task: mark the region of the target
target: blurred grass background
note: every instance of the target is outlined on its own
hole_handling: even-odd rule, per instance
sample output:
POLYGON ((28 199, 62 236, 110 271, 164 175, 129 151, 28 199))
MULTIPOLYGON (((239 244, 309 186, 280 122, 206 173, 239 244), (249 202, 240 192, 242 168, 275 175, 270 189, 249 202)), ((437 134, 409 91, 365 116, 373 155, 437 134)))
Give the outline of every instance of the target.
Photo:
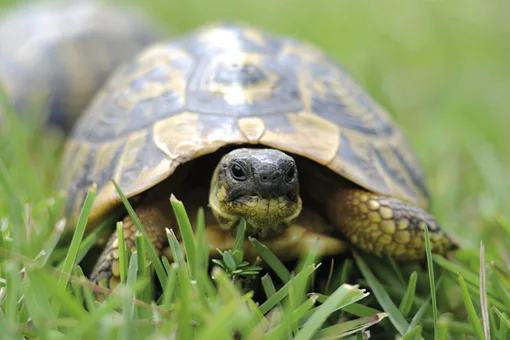
MULTIPOLYGON (((183 33, 211 21, 230 20, 246 22, 278 33, 305 39, 327 50, 380 102, 385 106, 404 129, 423 164, 433 197, 433 211, 445 228, 449 229, 467 246, 477 246, 480 239, 492 245, 487 251, 500 256, 502 250, 497 241, 502 237, 497 231, 495 218, 501 214, 508 216, 510 208, 510 185, 506 175, 510 172, 510 153, 508 132, 510 117, 506 96, 510 88, 510 25, 508 21, 510 2, 502 0, 488 2, 479 0, 406 2, 394 0, 377 1, 303 0, 219 0, 215 1, 199 0, 174 1, 148 0, 142 1, 124 0, 147 11, 151 18, 159 23, 168 35, 183 33)), ((35 154, 36 180, 48 182, 48 190, 56 176, 53 156, 50 160, 35 154)), ((36 200, 46 191, 32 192, 24 174, 13 174, 20 186, 19 191, 36 200)), ((0 155, 5 154, 16 138, 3 134, 0 155)), ((10 0, 0 0, 0 11, 17 2, 10 0)))

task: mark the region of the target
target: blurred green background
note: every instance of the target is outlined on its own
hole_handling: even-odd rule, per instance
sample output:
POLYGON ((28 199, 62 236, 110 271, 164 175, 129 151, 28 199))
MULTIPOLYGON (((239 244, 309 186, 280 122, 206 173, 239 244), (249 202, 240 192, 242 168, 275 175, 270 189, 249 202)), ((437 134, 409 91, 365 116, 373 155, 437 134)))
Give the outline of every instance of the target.
MULTIPOLYGON (((366 89, 377 100, 385 106, 407 134, 423 165, 433 198, 433 211, 443 226, 454 234, 464 246, 477 247, 481 238, 489 245, 487 251, 508 261, 508 250, 502 248, 497 220, 500 215, 510 216, 510 187, 507 176, 510 172, 510 159, 509 136, 510 118, 506 96, 510 87, 510 24, 508 20, 510 2, 503 0, 485 1, 465 0, 439 1, 435 0, 411 1, 272 0, 217 1, 197 0, 125 0, 130 3, 141 7, 171 35, 182 33, 206 23, 218 20, 232 20, 246 22, 278 33, 308 40, 331 53, 366 89)), ((37 181, 48 181, 47 188, 51 188, 56 168, 54 158, 41 160, 36 157, 32 171, 38 175, 37 181)), ((25 175, 13 174, 16 189, 30 197, 40 193, 31 192, 25 175)), ((15 1, 0 0, 2 10, 15 1)), ((11 137, 4 135, 0 146, 4 146, 11 137)), ((6 151, 2 147, 0 157, 6 151)))

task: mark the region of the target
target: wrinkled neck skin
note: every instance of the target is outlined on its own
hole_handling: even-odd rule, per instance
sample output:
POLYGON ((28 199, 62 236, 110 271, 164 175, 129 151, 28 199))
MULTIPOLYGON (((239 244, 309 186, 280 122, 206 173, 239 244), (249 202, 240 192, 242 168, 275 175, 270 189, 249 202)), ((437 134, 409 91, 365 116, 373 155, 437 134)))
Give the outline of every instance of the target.
POLYGON ((262 195, 248 195, 232 200, 231 194, 225 185, 218 179, 220 175, 220 164, 218 164, 212 176, 209 194, 209 205, 219 225, 223 230, 227 230, 235 234, 242 217, 246 219, 246 230, 245 235, 263 239, 272 237, 281 233, 298 217, 302 209, 302 201, 298 191, 295 196, 290 199, 284 196, 278 197, 262 197, 262 195))

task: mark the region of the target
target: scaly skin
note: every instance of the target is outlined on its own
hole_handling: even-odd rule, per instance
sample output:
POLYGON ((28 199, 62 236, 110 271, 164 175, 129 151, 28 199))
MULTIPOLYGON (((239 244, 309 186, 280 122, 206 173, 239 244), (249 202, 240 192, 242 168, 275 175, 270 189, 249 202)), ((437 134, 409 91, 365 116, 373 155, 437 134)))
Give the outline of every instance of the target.
POLYGON ((399 260, 416 260, 425 258, 425 245, 424 230, 428 227, 431 244, 431 251, 435 253, 444 254, 458 247, 441 228, 434 218, 422 209, 410 205, 398 199, 377 194, 356 188, 339 188, 329 197, 330 201, 327 205, 327 213, 330 221, 340 229, 349 239, 351 243, 364 251, 378 255, 387 255, 399 260))

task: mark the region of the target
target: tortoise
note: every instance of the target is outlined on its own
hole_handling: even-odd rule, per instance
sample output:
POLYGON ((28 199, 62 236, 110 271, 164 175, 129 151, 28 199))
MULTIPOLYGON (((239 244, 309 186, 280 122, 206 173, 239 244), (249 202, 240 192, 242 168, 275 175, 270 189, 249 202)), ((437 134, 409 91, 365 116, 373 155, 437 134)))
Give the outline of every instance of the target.
POLYGON ((78 116, 114 69, 121 63, 131 59, 146 46, 155 41, 161 34, 159 28, 148 21, 143 15, 136 13, 133 9, 115 4, 109 4, 98 1, 64 1, 54 2, 42 1, 42 2, 18 5, 8 9, 0 20, 0 82, 15 109, 24 118, 32 112, 40 112, 41 105, 46 116, 42 118, 48 127, 53 127, 61 131, 68 132, 78 116))
MULTIPOLYGON (((326 256, 341 254, 351 247, 380 256, 387 255, 402 261, 421 260, 425 255, 424 229, 429 228, 433 253, 446 255, 458 246, 428 211, 430 198, 422 171, 409 143, 401 130, 384 109, 367 95, 334 59, 313 44, 240 23, 215 23, 200 27, 173 39, 156 43, 146 48, 131 62, 119 67, 113 74, 80 119, 66 144, 62 167, 62 187, 68 191, 66 214, 69 222, 76 221, 89 188, 95 184, 97 190, 88 225, 89 230, 122 204, 111 178, 133 202, 135 211, 160 256, 170 256, 165 228, 173 229, 181 241, 169 199, 172 194, 184 202, 191 219, 199 207, 206 207, 206 239, 213 257, 217 248, 223 249, 233 245, 237 226, 242 217, 246 220, 246 235, 256 237, 284 261, 295 259, 310 249, 315 240, 319 240, 319 255, 326 256)), ((117 233, 112 234, 88 278, 94 283, 105 282, 112 287, 119 283, 118 244, 117 233)), ((137 228, 126 213, 123 218, 125 241, 131 251, 135 251, 134 236, 137 228)), ((253 256, 254 250, 246 240, 246 256, 253 256)))

